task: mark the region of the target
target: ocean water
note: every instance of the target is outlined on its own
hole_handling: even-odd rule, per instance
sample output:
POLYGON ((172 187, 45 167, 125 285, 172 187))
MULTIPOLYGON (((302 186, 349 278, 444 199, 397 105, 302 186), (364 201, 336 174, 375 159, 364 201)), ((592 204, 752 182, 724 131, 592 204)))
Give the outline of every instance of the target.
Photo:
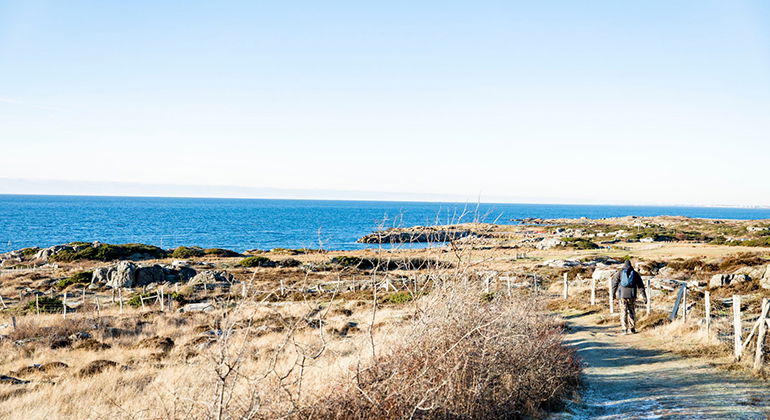
POLYGON ((426 203, 422 202, 380 202, 301 200, 168 198, 0 195, 0 252, 32 246, 43 247, 75 241, 99 241, 109 243, 145 243, 170 248, 182 245, 225 248, 241 251, 249 249, 294 248, 356 249, 373 245, 357 244, 356 239, 381 227, 404 226, 480 221, 508 224, 513 218, 536 217, 548 218, 567 217, 599 218, 634 215, 641 216, 678 215, 694 217, 736 219, 770 219, 770 209, 579 205, 426 203))

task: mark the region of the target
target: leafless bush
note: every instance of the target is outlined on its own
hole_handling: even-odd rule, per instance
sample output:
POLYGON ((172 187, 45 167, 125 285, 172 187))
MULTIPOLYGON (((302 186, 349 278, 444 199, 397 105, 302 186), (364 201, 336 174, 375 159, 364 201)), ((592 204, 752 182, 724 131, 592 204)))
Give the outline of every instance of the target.
POLYGON ((456 418, 478 419, 523 417, 533 415, 546 406, 558 403, 562 397, 577 386, 580 369, 573 352, 562 346, 558 328, 552 319, 532 309, 532 303, 518 298, 496 297, 487 303, 482 302, 482 292, 476 287, 456 283, 445 285, 424 299, 425 310, 403 333, 406 337, 402 344, 377 356, 370 365, 357 369, 348 379, 331 388, 327 394, 318 396, 314 405, 304 409, 298 417, 321 418, 429 418, 433 419, 456 418))

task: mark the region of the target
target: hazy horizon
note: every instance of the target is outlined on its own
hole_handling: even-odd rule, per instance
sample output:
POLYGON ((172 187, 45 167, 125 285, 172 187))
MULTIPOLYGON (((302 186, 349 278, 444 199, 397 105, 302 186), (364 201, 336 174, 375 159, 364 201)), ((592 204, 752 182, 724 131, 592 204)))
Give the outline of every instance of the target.
POLYGON ((145 184, 94 182, 78 182, 35 180, 11 180, 0 178, 0 195, 112 197, 185 198, 220 199, 311 200, 388 202, 458 203, 557 205, 665 207, 702 207, 755 208, 762 209, 770 207, 761 205, 737 205, 714 203, 689 204, 685 203, 645 203, 623 202, 568 202, 534 198, 523 198, 486 196, 466 197, 458 195, 408 193, 402 192, 307 190, 259 188, 236 186, 212 186, 145 184))

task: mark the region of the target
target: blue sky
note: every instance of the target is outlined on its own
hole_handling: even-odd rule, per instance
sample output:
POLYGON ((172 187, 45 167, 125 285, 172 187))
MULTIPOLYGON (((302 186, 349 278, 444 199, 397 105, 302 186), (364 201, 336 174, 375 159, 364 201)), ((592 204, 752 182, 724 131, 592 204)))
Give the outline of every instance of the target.
POLYGON ((770 154, 770 4, 762 1, 648 1, 414 2, 294 1, 256 2, 0 1, 0 193, 18 193, 277 196, 290 198, 477 199, 488 201, 641 204, 707 204, 770 205, 767 161, 770 154))

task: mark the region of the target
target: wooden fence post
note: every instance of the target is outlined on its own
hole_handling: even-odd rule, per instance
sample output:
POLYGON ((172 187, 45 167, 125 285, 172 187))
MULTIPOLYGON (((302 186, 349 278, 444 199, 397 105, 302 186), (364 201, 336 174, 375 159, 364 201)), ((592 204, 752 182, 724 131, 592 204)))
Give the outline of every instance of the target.
POLYGON ((3 309, 7 309, 7 307, 1 295, 0 297, 0 304, 2 304, 3 309))
POLYGON ((596 305, 596 280, 592 275, 591 282, 591 289, 590 304, 592 305, 596 305))
POLYGON ((119 287, 118 290, 119 309, 119 311, 122 315, 123 311, 123 306, 122 291, 122 287, 119 287))
POLYGON ((610 314, 614 314, 614 297, 612 291, 612 278, 610 277, 607 282, 609 299, 609 304, 610 314))
POLYGON ((563 275, 563 299, 568 299, 569 295, 569 291, 568 274, 566 271, 563 275))
POLYGON ((733 295, 733 312, 734 320, 733 318, 734 330, 734 356, 736 361, 741 359, 742 353, 742 336, 741 313, 741 300, 740 295, 733 295))
POLYGON ((764 355, 764 343, 767 330, 766 315, 766 310, 768 303, 768 299, 763 297, 762 303, 762 307, 760 315, 756 346, 756 350, 753 369, 756 371, 761 371, 763 363, 764 355))
POLYGON ((15 332, 17 328, 17 323, 16 316, 12 316, 12 325, 15 332))
POLYGON ((683 290, 682 310, 682 314, 681 317, 683 322, 686 322, 687 318, 687 293, 688 289, 686 285, 684 285, 683 290))
POLYGON ((35 301, 36 315, 38 316, 40 315, 39 302, 39 297, 36 293, 35 297, 35 301))
POLYGON ((66 319, 67 311, 67 292, 64 292, 62 304, 63 308, 63 318, 66 319))
POLYGON ((159 296, 160 310, 161 312, 165 311, 164 292, 163 287, 162 285, 159 289, 159 296))
POLYGON ((647 298, 646 305, 646 315, 650 316, 651 310, 651 302, 652 298, 651 287, 651 282, 650 278, 647 278, 646 283, 646 294, 647 298))
POLYGON ((511 280, 509 275, 506 279, 507 295, 509 298, 511 295, 511 280))
POLYGON ((711 333, 710 332, 711 314, 711 307, 710 292, 706 290, 704 298, 705 312, 705 322, 707 334, 711 333))

